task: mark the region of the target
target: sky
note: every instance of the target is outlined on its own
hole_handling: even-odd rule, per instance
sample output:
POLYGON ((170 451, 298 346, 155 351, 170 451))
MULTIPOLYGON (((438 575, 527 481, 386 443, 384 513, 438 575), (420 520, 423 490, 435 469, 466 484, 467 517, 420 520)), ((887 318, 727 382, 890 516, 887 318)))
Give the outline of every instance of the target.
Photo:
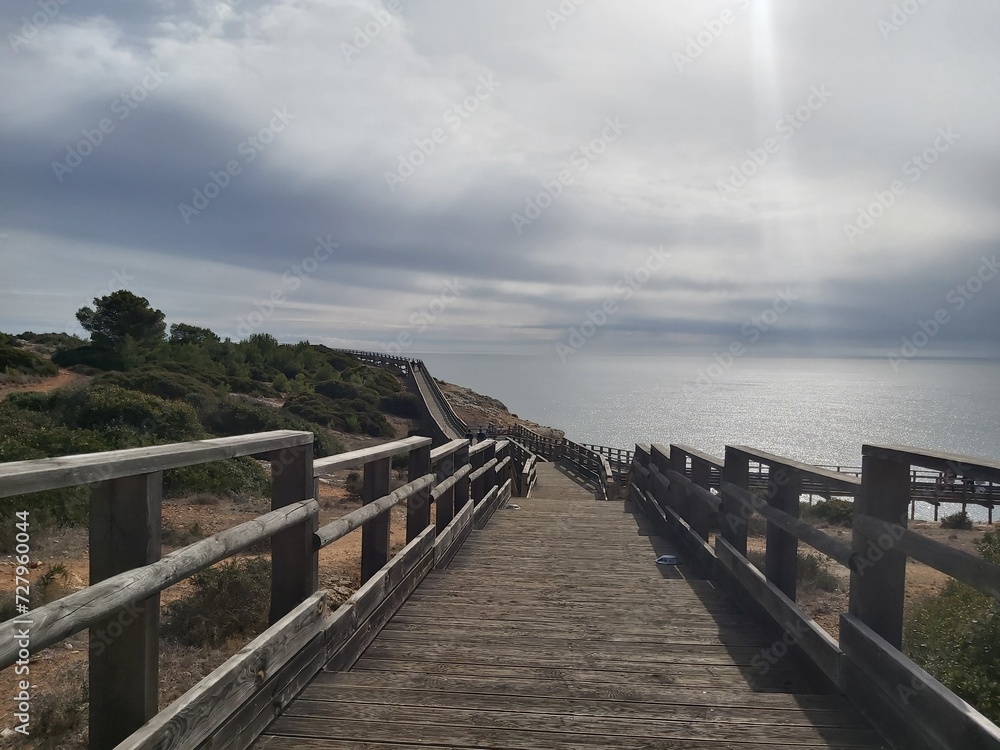
POLYGON ((205 326, 236 340, 263 331, 280 339, 398 352, 652 353, 676 352, 1000 356, 1000 2, 817 0, 811 2, 610 0, 7 0, 0 6, 0 331, 80 331, 73 313, 102 295, 127 287, 176 321, 205 326))

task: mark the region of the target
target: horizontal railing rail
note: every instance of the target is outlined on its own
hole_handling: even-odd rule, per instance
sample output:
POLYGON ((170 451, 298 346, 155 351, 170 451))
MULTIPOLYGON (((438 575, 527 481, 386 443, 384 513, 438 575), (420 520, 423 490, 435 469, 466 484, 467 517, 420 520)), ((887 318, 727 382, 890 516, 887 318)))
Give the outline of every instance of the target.
POLYGON ((830 682, 854 700, 875 725, 906 748, 1000 747, 1000 729, 911 661, 901 652, 906 560, 909 556, 1000 601, 1000 566, 906 528, 915 468, 988 482, 1000 482, 1000 462, 895 446, 863 446, 863 470, 856 476, 741 446, 727 446, 724 460, 682 445, 636 444, 628 496, 667 533, 677 539, 693 560, 707 567, 722 583, 783 631, 784 642, 805 655, 830 682), (850 571, 850 605, 842 616, 838 643, 795 603, 799 540, 850 571), (855 497, 851 545, 799 519, 799 498, 805 486, 818 487, 824 492, 855 497), (747 523, 756 513, 766 521, 763 571, 747 558, 747 523), (763 487, 752 481, 754 463, 768 482, 763 487), (712 472, 718 472, 720 494, 712 492, 712 472), (915 711, 909 696, 918 692, 921 710, 915 711), (899 685, 919 688, 901 692, 899 685), (710 545, 712 527, 719 529, 710 545))
POLYGON ((75 456, 0 464, 0 497, 24 495, 25 513, 30 515, 31 492, 87 484, 91 485, 90 586, 0 624, 0 668, 9 666, 84 629, 90 628, 90 747, 99 749, 196 748, 210 735, 233 735, 231 747, 247 747, 281 706, 270 698, 289 684, 327 665, 349 665, 432 565, 445 566, 474 527, 481 527, 513 494, 515 465, 510 441, 485 441, 470 454, 469 440, 457 439, 431 450, 431 438, 413 437, 313 461, 313 433, 279 431, 250 435, 75 456), (268 630, 163 711, 158 711, 159 592, 266 539, 270 540, 272 579, 268 630), (159 536, 163 470, 249 455, 266 457, 271 461, 272 511, 162 556, 159 536), (327 610, 325 593, 318 588, 318 551, 359 529, 361 533, 361 589, 334 613, 327 610), (319 527, 319 480, 333 473, 363 467, 362 507, 319 527), (406 503, 406 547, 393 557, 389 554, 392 509, 406 503), (408 482, 392 490, 392 459, 407 455, 408 482), (476 493, 470 492, 475 469, 476 493))

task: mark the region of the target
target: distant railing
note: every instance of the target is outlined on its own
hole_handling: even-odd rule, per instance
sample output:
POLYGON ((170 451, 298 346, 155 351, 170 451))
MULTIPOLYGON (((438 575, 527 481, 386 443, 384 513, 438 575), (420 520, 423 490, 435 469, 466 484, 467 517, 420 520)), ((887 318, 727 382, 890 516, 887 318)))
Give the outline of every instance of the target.
POLYGON ((706 567, 732 591, 770 619, 785 632, 783 644, 799 650, 839 689, 851 698, 875 725, 905 748, 1000 748, 1000 729, 901 653, 906 560, 909 556, 1000 600, 1000 566, 906 529, 912 486, 912 466, 993 483, 1000 481, 1000 462, 893 446, 864 445, 861 478, 740 446, 727 446, 724 460, 682 445, 637 445, 629 496, 643 511, 683 546, 688 557, 706 567), (850 570, 850 610, 841 616, 839 644, 795 603, 799 540, 850 570), (807 483, 833 495, 855 496, 852 545, 799 520, 799 496, 807 483), (754 513, 766 519, 763 572, 747 559, 747 527, 754 513), (751 464, 766 468, 768 483, 765 492, 751 492, 751 464), (720 476, 721 494, 709 490, 712 471, 720 476), (719 528, 712 545, 708 544, 713 527, 719 528))
MULTIPOLYGON (((211 735, 219 747, 246 748, 292 696, 289 685, 299 685, 321 668, 340 669, 352 663, 386 620, 432 567, 446 565, 473 527, 481 527, 511 496, 514 483, 510 445, 505 441, 485 441, 471 449, 467 440, 455 440, 432 451, 430 438, 415 437, 313 461, 312 432, 279 431, 102 453, 0 464, 0 498, 86 484, 93 488, 90 515, 90 586, 0 624, 0 668, 5 668, 86 628, 90 632, 89 746, 100 750, 197 748, 211 735), (163 711, 158 712, 159 592, 255 544, 271 540, 270 628, 163 711), (162 471, 247 455, 266 456, 272 466, 271 512, 160 557, 162 471), (326 592, 318 590, 318 550, 360 528, 362 588, 335 612, 328 612, 326 592), (318 478, 336 471, 363 467, 362 508, 319 527, 318 478), (407 503, 407 545, 390 561, 390 510, 407 503), (391 460, 400 454, 408 456, 408 483, 390 491, 391 460), (436 505, 436 521, 431 524, 431 505, 436 505)), ((30 520, 30 497, 23 511, 30 520)))
POLYGON ((618 498, 619 487, 607 457, 589 447, 576 443, 565 438, 552 438, 544 436, 519 424, 504 429, 510 434, 521 440, 530 450, 550 461, 569 463, 592 480, 598 488, 599 498, 605 500, 618 498))

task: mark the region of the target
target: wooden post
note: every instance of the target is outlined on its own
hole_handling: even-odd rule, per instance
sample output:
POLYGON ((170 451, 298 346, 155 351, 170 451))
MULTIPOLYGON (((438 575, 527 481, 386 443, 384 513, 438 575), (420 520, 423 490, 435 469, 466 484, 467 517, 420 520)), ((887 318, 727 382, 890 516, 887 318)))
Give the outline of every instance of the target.
MULTIPOLYGON (((893 539, 888 533, 874 540, 855 529, 853 533, 853 549, 858 562, 858 572, 851 572, 850 612, 895 648, 901 648, 902 639, 906 554, 894 548, 893 539)), ((907 464, 868 455, 869 446, 864 446, 861 491, 855 502, 855 512, 907 527, 906 510, 910 493, 909 468, 907 464)))
MULTIPOLYGON (((454 512, 457 513, 470 501, 470 482, 467 474, 466 477, 457 482, 454 488, 454 512)), ((454 452, 454 470, 457 471, 463 467, 470 464, 470 454, 469 445, 467 444, 454 452)))
MULTIPOLYGON (((722 510, 723 514, 720 520, 720 526, 723 538, 728 542, 745 557, 747 549, 747 520, 742 510, 742 506, 739 501, 723 493, 722 510)), ((749 490, 749 457, 729 446, 725 447, 725 463, 721 474, 722 481, 731 483, 741 488, 749 490)))
MULTIPOLYGON (((435 523, 437 533, 441 533, 453 519, 455 510, 455 487, 453 486, 438 497, 436 502, 435 523)), ((453 475, 457 467, 455 463, 455 452, 439 460, 435 471, 437 482, 440 483, 453 475)))
MULTIPOLYGON (((362 525, 362 536, 361 583, 365 583, 389 561, 390 553, 391 510, 362 525)), ((364 473, 362 495, 362 504, 366 505, 388 494, 390 490, 391 472, 391 458, 387 457, 364 464, 364 473)))
MULTIPOLYGON (((690 515, 688 521, 693 531, 701 538, 708 541, 711 523, 711 508, 700 500, 694 499, 689 505, 690 515)), ((693 483, 707 491, 710 489, 711 465, 692 456, 691 461, 691 478, 693 483)))
MULTIPOLYGON (((484 473, 483 481, 484 497, 492 489, 497 486, 498 480, 496 469, 496 463, 484 473)), ((496 449, 495 441, 486 451, 486 463, 494 459, 498 462, 500 457, 496 449)))
MULTIPOLYGON (((650 448, 648 468, 655 467, 666 480, 668 470, 671 466, 671 448, 662 444, 652 444, 650 448)), ((648 490, 662 507, 673 507, 676 511, 676 506, 671 496, 675 491, 672 485, 669 491, 664 491, 663 485, 658 482, 651 482, 648 490)))
MULTIPOLYGON (((98 750, 110 750, 158 713, 159 594, 122 610, 89 629, 89 747, 98 750)), ((92 585, 119 573, 158 561, 161 555, 161 523, 162 471, 101 482, 92 489, 89 527, 90 581, 92 585)))
MULTIPOLYGON (((431 500, 430 487, 411 496, 407 502, 407 543, 419 536, 430 523, 431 500)), ((430 444, 411 450, 408 459, 408 480, 412 481, 431 472, 430 451, 430 444)))
MULTIPOLYGON (((318 590, 318 552, 314 547, 314 534, 318 527, 318 516, 314 516, 306 522, 275 534, 271 540, 271 590, 269 623, 273 624, 318 590)), ((308 444, 282 449, 271 454, 272 478, 272 510, 314 497, 316 485, 313 470, 313 445, 308 444)))
MULTIPOLYGON (((797 564, 798 538, 768 521, 766 529, 765 568, 765 577, 774 584, 794 602, 796 598, 797 564)), ((771 465, 770 470, 770 478, 768 492, 768 505, 797 518, 800 514, 799 507, 802 482, 801 473, 783 466, 771 465)))

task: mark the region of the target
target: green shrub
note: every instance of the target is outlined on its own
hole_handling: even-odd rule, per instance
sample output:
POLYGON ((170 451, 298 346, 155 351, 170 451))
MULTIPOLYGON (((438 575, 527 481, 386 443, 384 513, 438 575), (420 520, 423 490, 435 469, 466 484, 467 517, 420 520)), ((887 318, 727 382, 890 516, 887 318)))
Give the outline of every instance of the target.
POLYGON ((316 438, 314 449, 316 457, 323 457, 344 452, 345 448, 334 436, 319 428, 317 424, 283 410, 235 399, 227 399, 217 402, 212 410, 202 415, 204 427, 213 434, 220 436, 229 436, 283 429, 313 432, 316 438))
POLYGON ((41 377, 52 376, 58 374, 58 366, 52 362, 34 353, 10 344, 0 343, 0 374, 36 376, 41 377))
POLYGON ((344 400, 333 400, 317 393, 295 393, 285 401, 284 410, 318 424, 353 433, 363 433, 375 436, 394 437, 394 431, 376 407, 360 399, 344 400))
POLYGON ((164 494, 169 497, 176 497, 194 494, 224 495, 232 493, 254 497, 265 497, 270 491, 270 477, 260 464, 248 457, 239 457, 232 459, 179 468, 164 472, 164 494))
POLYGON ((972 522, 966 511, 959 511, 959 512, 949 515, 943 517, 940 522, 941 529, 951 529, 972 530, 972 522))
POLYGON ((803 519, 815 522, 823 522, 832 525, 850 528, 853 522, 854 505, 852 501, 836 498, 828 500, 823 500, 811 505, 803 502, 800 507, 800 514, 803 519))
POLYGON ((400 393, 389 396, 383 396, 379 402, 379 408, 383 411, 400 417, 416 419, 421 418, 421 402, 415 395, 407 393, 400 393))
POLYGON ((93 385, 112 385, 129 390, 137 391, 158 397, 165 400, 180 400, 185 401, 196 407, 213 404, 219 397, 211 386, 192 376, 178 372, 174 372, 161 368, 144 368, 127 372, 115 372, 105 374, 95 380, 93 385))
MULTIPOLYGON (((940 594, 924 599, 915 607, 906 624, 904 647, 908 656, 995 723, 1000 719, 1000 604, 993 598, 953 579, 947 583, 940 594)), ((976 543, 983 558, 995 564, 1000 563, 1000 531, 991 531, 976 543)))
POLYGON ((270 591, 270 562, 264 557, 241 557, 208 569, 192 577, 193 591, 190 595, 167 606, 163 626, 164 635, 191 646, 218 645, 230 638, 241 636, 248 639, 267 628, 270 591))

